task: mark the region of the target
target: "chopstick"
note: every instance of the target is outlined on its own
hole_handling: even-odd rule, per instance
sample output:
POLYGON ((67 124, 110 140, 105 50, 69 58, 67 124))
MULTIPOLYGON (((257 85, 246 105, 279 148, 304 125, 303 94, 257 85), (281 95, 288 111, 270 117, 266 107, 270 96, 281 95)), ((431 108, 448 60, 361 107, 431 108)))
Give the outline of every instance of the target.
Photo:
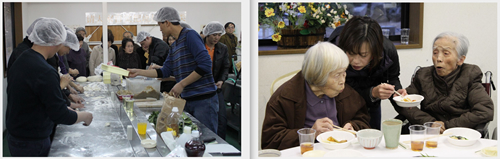
POLYGON ((401 96, 402 99, 406 99, 411 101, 411 99, 407 97, 400 94, 399 92, 395 91, 394 92, 400 96, 401 96))
POLYGON ((340 130, 348 132, 353 134, 356 135, 356 133, 351 131, 338 126, 332 124, 332 126, 340 130))
MULTIPOLYGON (((453 133, 447 133, 445 134, 437 135, 433 136, 420 139, 421 140, 425 140, 435 138, 437 137, 450 135, 453 133)), ((411 141, 404 141, 403 143, 407 144, 411 143, 411 141)))

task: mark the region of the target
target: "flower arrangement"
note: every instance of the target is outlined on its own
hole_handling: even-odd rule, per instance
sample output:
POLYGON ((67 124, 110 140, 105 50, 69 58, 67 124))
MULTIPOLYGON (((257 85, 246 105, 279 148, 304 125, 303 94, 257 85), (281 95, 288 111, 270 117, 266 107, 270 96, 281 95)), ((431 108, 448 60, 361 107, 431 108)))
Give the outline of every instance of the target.
POLYGON ((346 5, 342 5, 338 3, 299 3, 290 3, 259 3, 259 26, 262 25, 273 28, 275 34, 271 36, 273 40, 277 42, 281 40, 281 29, 301 29, 300 34, 305 35, 316 33, 316 30, 322 28, 330 27, 334 28, 347 22, 353 16, 348 11, 346 5), (289 21, 287 25, 285 21, 289 21))

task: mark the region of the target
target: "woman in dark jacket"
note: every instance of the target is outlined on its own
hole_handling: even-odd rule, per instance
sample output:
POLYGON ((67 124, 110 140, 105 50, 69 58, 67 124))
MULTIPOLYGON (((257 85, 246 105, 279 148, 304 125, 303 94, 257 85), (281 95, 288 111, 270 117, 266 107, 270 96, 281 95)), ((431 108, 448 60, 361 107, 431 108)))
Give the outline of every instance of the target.
POLYGON ((368 111, 371 117, 370 126, 376 129, 380 129, 381 119, 381 100, 389 99, 393 102, 391 97, 395 90, 402 94, 406 94, 406 91, 402 87, 399 80, 400 70, 399 60, 396 48, 391 41, 384 37, 380 26, 377 22, 369 17, 365 17, 355 16, 346 23, 345 26, 336 28, 330 37, 329 41, 335 44, 345 51, 349 58, 349 65, 347 71, 346 83, 355 89, 364 99, 368 108, 368 111))
POLYGON ((365 102, 359 94, 351 87, 344 83, 346 75, 345 71, 348 66, 348 59, 345 53, 339 48, 327 42, 321 42, 311 47, 306 53, 301 71, 278 88, 272 95, 267 104, 264 121, 262 128, 261 149, 276 149, 281 150, 297 146, 299 146, 299 137, 296 131, 302 128, 312 128, 316 130, 316 136, 324 132, 333 130, 333 125, 356 131, 363 129, 369 128, 368 122, 370 118, 368 114, 365 102))
POLYGON ((132 39, 124 38, 122 41, 121 49, 120 50, 118 54, 119 55, 117 58, 116 63, 115 65, 120 67, 121 68, 125 69, 130 68, 142 68, 141 60, 140 59, 139 55, 134 48, 134 43, 132 39))

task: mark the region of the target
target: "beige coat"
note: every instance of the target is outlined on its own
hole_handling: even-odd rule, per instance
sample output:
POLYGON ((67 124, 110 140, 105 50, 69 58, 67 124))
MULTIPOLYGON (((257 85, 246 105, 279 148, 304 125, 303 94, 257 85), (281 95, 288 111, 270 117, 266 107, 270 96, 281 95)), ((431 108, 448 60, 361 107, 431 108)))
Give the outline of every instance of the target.
MULTIPOLYGON (((89 67, 90 75, 95 75, 94 69, 102 63, 103 63, 103 49, 101 45, 96 45, 98 46, 94 46, 93 50, 90 56, 89 63, 89 67)), ((116 63, 115 52, 113 48, 109 47, 108 52, 108 60, 113 62, 114 65, 116 63)))

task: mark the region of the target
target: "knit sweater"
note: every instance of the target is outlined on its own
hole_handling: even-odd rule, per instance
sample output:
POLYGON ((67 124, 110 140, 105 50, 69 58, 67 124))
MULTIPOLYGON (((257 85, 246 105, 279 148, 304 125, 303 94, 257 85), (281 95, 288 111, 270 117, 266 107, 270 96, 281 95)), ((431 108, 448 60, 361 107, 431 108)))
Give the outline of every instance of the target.
POLYGON ((194 71, 203 77, 186 86, 181 94, 181 97, 187 100, 196 100, 205 99, 213 96, 216 92, 216 88, 212 74, 212 64, 211 59, 199 34, 194 30, 187 28, 183 28, 175 42, 171 46, 168 56, 161 69, 157 69, 158 77, 166 78, 172 75, 175 77, 177 82, 179 82, 188 76, 194 71))

